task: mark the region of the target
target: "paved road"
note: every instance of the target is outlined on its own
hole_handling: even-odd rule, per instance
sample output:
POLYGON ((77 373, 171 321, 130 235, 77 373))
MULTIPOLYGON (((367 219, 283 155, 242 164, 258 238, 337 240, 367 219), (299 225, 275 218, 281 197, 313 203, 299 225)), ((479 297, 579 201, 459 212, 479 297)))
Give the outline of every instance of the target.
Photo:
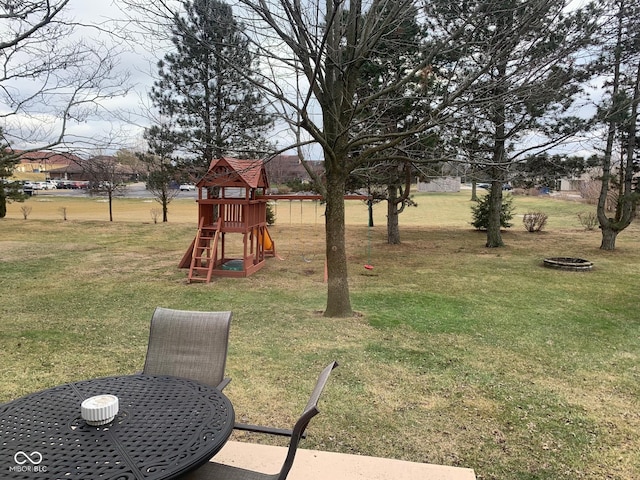
MULTIPOLYGON (((34 195, 39 197, 46 196, 57 196, 80 197, 89 197, 90 195, 87 190, 81 189, 61 189, 57 190, 38 190, 34 191, 34 195)), ((128 184, 125 188, 124 193, 124 197, 131 198, 152 198, 153 196, 145 187, 145 182, 137 182, 139 183, 128 184)), ((177 198, 190 198, 197 199, 197 191, 179 191, 177 198)))

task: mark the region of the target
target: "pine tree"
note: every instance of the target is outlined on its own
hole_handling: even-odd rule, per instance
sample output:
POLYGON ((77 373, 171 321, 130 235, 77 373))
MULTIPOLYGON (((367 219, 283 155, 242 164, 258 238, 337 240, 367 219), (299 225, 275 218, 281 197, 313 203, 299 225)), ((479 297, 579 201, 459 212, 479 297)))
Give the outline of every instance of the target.
POLYGON ((594 72, 604 78, 605 94, 596 115, 597 124, 604 126, 606 132, 601 160, 602 173, 601 182, 601 191, 597 207, 597 213, 602 235, 601 250, 614 250, 617 235, 631 224, 636 215, 637 206, 640 201, 640 192, 636 178, 638 167, 638 142, 637 138, 640 98, 640 24, 639 20, 640 4, 639 0, 604 0, 603 5, 605 10, 600 32, 601 44, 600 56, 594 66, 594 72), (616 200, 613 215, 607 211, 608 198, 612 193, 616 200))
POLYGON ((168 117, 175 126, 175 133, 179 143, 178 148, 185 152, 196 169, 193 174, 198 177, 205 173, 212 159, 227 155, 246 157, 260 156, 269 147, 264 135, 272 125, 272 118, 267 111, 267 107, 253 81, 247 77, 247 72, 256 70, 255 56, 250 50, 248 40, 241 35, 242 25, 235 20, 230 6, 218 0, 184 1, 184 16, 176 15, 172 31, 172 42, 176 51, 166 54, 158 64, 159 78, 151 89, 151 98, 161 115, 168 117), (234 66, 227 63, 230 58, 235 60, 234 66))
MULTIPOLYGON (((19 156, 10 151, 7 145, 0 143, 0 218, 5 218, 7 211, 7 204, 13 201, 23 202, 26 197, 23 193, 19 184, 10 182, 6 180, 13 175, 13 171, 15 167, 19 162, 19 156)), ((3 132, 0 129, 0 134, 3 132)))
MULTIPOLYGON (((566 13, 564 0, 495 0, 484 5, 484 15, 477 18, 476 43, 453 49, 449 54, 449 62, 466 66, 485 61, 488 67, 474 87, 466 93, 469 101, 456 116, 461 120, 454 125, 460 138, 470 137, 471 142, 465 146, 472 149, 475 158, 471 159, 491 183, 486 247, 500 247, 504 245, 500 232, 500 218, 503 184, 507 182, 512 167, 528 153, 542 152, 560 143, 584 127, 579 119, 569 115, 586 74, 579 60, 593 30, 593 17, 586 8, 566 13)), ((439 23, 432 21, 434 28, 445 28, 448 23, 464 17, 463 12, 477 4, 481 7, 485 2, 452 3, 444 0, 430 0, 433 16, 439 23)))
MULTIPOLYGON (((387 204, 387 243, 400 244, 399 216, 407 206, 417 206, 410 197, 411 178, 414 171, 413 162, 425 161, 425 152, 428 148, 424 139, 425 135, 409 135, 391 148, 364 156, 357 148, 354 155, 362 166, 352 172, 350 180, 366 186, 374 202, 385 200, 387 204)), ((396 25, 389 25, 377 49, 363 64, 357 96, 363 98, 374 95, 399 82, 421 58, 421 30, 417 20, 419 10, 413 7, 407 9, 396 25)), ((410 130, 428 114, 430 108, 424 98, 424 91, 430 87, 419 71, 406 83, 402 97, 392 91, 380 95, 359 113, 360 122, 353 130, 359 132, 376 132, 391 136, 410 130)), ((380 17, 389 15, 390 5, 378 5, 380 17)))

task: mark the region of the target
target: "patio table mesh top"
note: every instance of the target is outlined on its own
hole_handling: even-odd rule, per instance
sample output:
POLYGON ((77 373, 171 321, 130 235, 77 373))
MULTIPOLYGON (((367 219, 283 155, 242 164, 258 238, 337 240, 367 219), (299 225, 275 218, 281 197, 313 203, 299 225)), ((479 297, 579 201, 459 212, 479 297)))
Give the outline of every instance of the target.
POLYGON ((218 389, 186 379, 164 376, 132 375, 89 380, 59 386, 29 395, 0 406, 0 478, 21 479, 45 478, 49 480, 136 479, 160 480, 173 478, 206 462, 222 447, 230 435, 234 424, 233 406, 218 389), (100 427, 90 426, 80 417, 81 400, 100 394, 111 394, 119 397, 119 412, 113 422, 100 427))

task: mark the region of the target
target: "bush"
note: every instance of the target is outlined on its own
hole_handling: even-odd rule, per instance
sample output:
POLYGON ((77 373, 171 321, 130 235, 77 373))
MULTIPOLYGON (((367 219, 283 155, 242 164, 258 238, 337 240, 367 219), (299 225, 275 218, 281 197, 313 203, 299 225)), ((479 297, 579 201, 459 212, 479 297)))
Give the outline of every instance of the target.
MULTIPOLYGON (((488 228, 489 214, 489 201, 490 195, 486 195, 477 201, 476 199, 476 204, 471 207, 473 219, 472 225, 479 230, 485 230, 488 228)), ((502 204, 500 218, 500 224, 502 228, 508 228, 512 226, 510 222, 513 217, 513 212, 514 208, 513 203, 513 197, 510 195, 505 195, 502 200, 502 204)))
POLYGON ((524 214, 523 223, 528 232, 538 232, 542 230, 546 224, 548 217, 545 213, 539 212, 532 212, 524 214))
POLYGON ((581 224, 586 230, 594 230, 598 224, 598 220, 597 216, 595 212, 589 211, 591 212, 582 212, 578 213, 578 217, 581 224))
POLYGON ((32 210, 32 207, 30 206, 22 206, 20 207, 24 220, 28 220, 27 219, 32 210))
POLYGON ((272 202, 267 202, 266 207, 266 219, 267 225, 274 225, 276 220, 276 214, 275 216, 274 206, 272 202))

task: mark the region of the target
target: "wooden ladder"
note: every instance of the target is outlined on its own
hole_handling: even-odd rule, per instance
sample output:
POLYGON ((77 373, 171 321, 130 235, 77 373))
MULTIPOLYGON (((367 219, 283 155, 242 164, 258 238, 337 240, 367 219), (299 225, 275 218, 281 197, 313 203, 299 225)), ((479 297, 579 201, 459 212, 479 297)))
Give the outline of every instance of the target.
POLYGON ((201 218, 193 248, 188 278, 188 283, 197 282, 201 282, 210 283, 216 260, 218 242, 221 225, 220 217, 215 225, 204 226, 204 218, 201 218))

